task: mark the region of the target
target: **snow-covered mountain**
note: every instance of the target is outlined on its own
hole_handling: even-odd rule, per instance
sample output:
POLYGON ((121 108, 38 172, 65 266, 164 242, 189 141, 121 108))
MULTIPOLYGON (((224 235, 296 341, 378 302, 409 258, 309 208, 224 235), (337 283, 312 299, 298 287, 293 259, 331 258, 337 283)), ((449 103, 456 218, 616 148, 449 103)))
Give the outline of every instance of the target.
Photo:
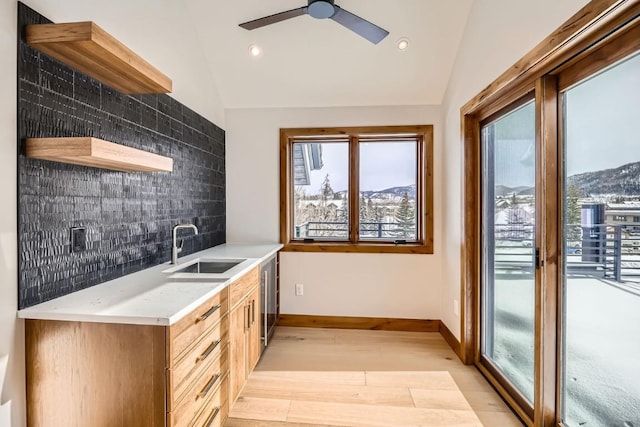
MULTIPOLYGON (((370 191, 363 191, 362 194, 366 199, 379 199, 386 200, 398 198, 402 198, 406 191, 410 200, 415 200, 416 194, 416 184, 411 184, 413 185, 392 187, 380 190, 370 191)), ((347 191, 341 191, 336 193, 344 196, 347 191)))
POLYGON ((510 187, 499 184, 495 186, 495 196, 505 196, 513 194, 520 195, 529 195, 533 193, 533 187, 522 186, 514 187, 510 187))
MULTIPOLYGON (((623 196, 636 196, 640 195, 640 162, 634 162, 615 168, 583 173, 570 176, 567 180, 567 186, 575 185, 579 188, 582 197, 587 197, 591 195, 602 195, 613 194, 623 196)), ((510 187, 502 185, 496 185, 495 192, 496 196, 507 196, 515 193, 518 196, 533 195, 533 187, 520 186, 518 187, 510 187)))
POLYGON ((613 194, 624 196, 640 195, 640 162, 626 164, 622 166, 615 168, 583 173, 568 177, 567 181, 567 185, 575 185, 579 187, 583 197, 592 195, 613 194))

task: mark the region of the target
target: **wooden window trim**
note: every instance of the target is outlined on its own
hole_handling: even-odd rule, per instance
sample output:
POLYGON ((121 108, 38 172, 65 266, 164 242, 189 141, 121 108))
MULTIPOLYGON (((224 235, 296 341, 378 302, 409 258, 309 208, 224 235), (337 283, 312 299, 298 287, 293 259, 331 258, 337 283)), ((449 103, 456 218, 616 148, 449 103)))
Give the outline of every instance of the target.
POLYGON ((379 253, 414 254, 433 254, 433 125, 412 125, 408 126, 345 127, 335 128, 280 128, 280 236, 284 251, 299 252, 379 253), (309 243, 293 240, 290 224, 293 219, 291 210, 292 194, 291 148, 294 141, 307 140, 349 140, 349 208, 351 213, 358 212, 358 194, 350 189, 358 188, 359 170, 357 139, 392 135, 396 137, 405 135, 418 138, 416 201, 418 220, 418 241, 414 243, 396 244, 392 242, 358 241, 359 219, 358 215, 350 216, 349 241, 318 241, 309 243))

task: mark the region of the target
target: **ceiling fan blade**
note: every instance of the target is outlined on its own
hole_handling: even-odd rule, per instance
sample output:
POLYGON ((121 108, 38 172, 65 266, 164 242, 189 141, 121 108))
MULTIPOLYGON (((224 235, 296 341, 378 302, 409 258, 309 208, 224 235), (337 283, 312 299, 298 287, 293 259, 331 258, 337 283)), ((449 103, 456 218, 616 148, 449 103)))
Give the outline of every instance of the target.
POLYGON ((299 8, 290 10, 254 20, 240 24, 239 26, 247 30, 251 30, 279 22, 299 16, 303 15, 307 13, 307 6, 299 8))
POLYGON ((368 40, 374 44, 377 44, 387 36, 389 32, 374 24, 337 6, 334 6, 336 10, 335 14, 330 18, 340 24, 368 40))

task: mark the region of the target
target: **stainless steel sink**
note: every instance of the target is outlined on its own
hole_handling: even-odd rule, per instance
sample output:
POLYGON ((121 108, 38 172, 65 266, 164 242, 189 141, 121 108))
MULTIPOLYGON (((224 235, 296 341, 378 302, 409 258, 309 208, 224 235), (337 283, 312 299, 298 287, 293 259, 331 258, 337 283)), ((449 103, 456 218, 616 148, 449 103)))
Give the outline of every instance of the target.
POLYGON ((172 278, 194 279, 200 277, 204 279, 216 279, 221 280, 233 276, 249 265, 247 264, 256 260, 241 258, 232 259, 224 258, 199 258, 193 260, 187 261, 181 264, 174 265, 170 268, 163 271, 163 273, 170 273, 172 278))
POLYGON ((241 262, 245 260, 222 260, 218 261, 199 261, 189 265, 187 265, 180 269, 173 271, 179 273, 205 273, 222 274, 241 263, 241 262))

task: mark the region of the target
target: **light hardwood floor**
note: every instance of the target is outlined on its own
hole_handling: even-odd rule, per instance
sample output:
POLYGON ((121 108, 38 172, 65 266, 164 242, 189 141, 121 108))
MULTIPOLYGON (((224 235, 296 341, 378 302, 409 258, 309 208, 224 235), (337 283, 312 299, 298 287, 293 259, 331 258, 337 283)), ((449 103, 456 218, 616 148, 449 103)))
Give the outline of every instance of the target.
POLYGON ((522 427, 520 422, 476 369, 462 364, 439 333, 423 333, 278 327, 270 344, 234 406, 225 427, 295 427, 345 426, 360 427, 377 426, 506 427, 522 427))

